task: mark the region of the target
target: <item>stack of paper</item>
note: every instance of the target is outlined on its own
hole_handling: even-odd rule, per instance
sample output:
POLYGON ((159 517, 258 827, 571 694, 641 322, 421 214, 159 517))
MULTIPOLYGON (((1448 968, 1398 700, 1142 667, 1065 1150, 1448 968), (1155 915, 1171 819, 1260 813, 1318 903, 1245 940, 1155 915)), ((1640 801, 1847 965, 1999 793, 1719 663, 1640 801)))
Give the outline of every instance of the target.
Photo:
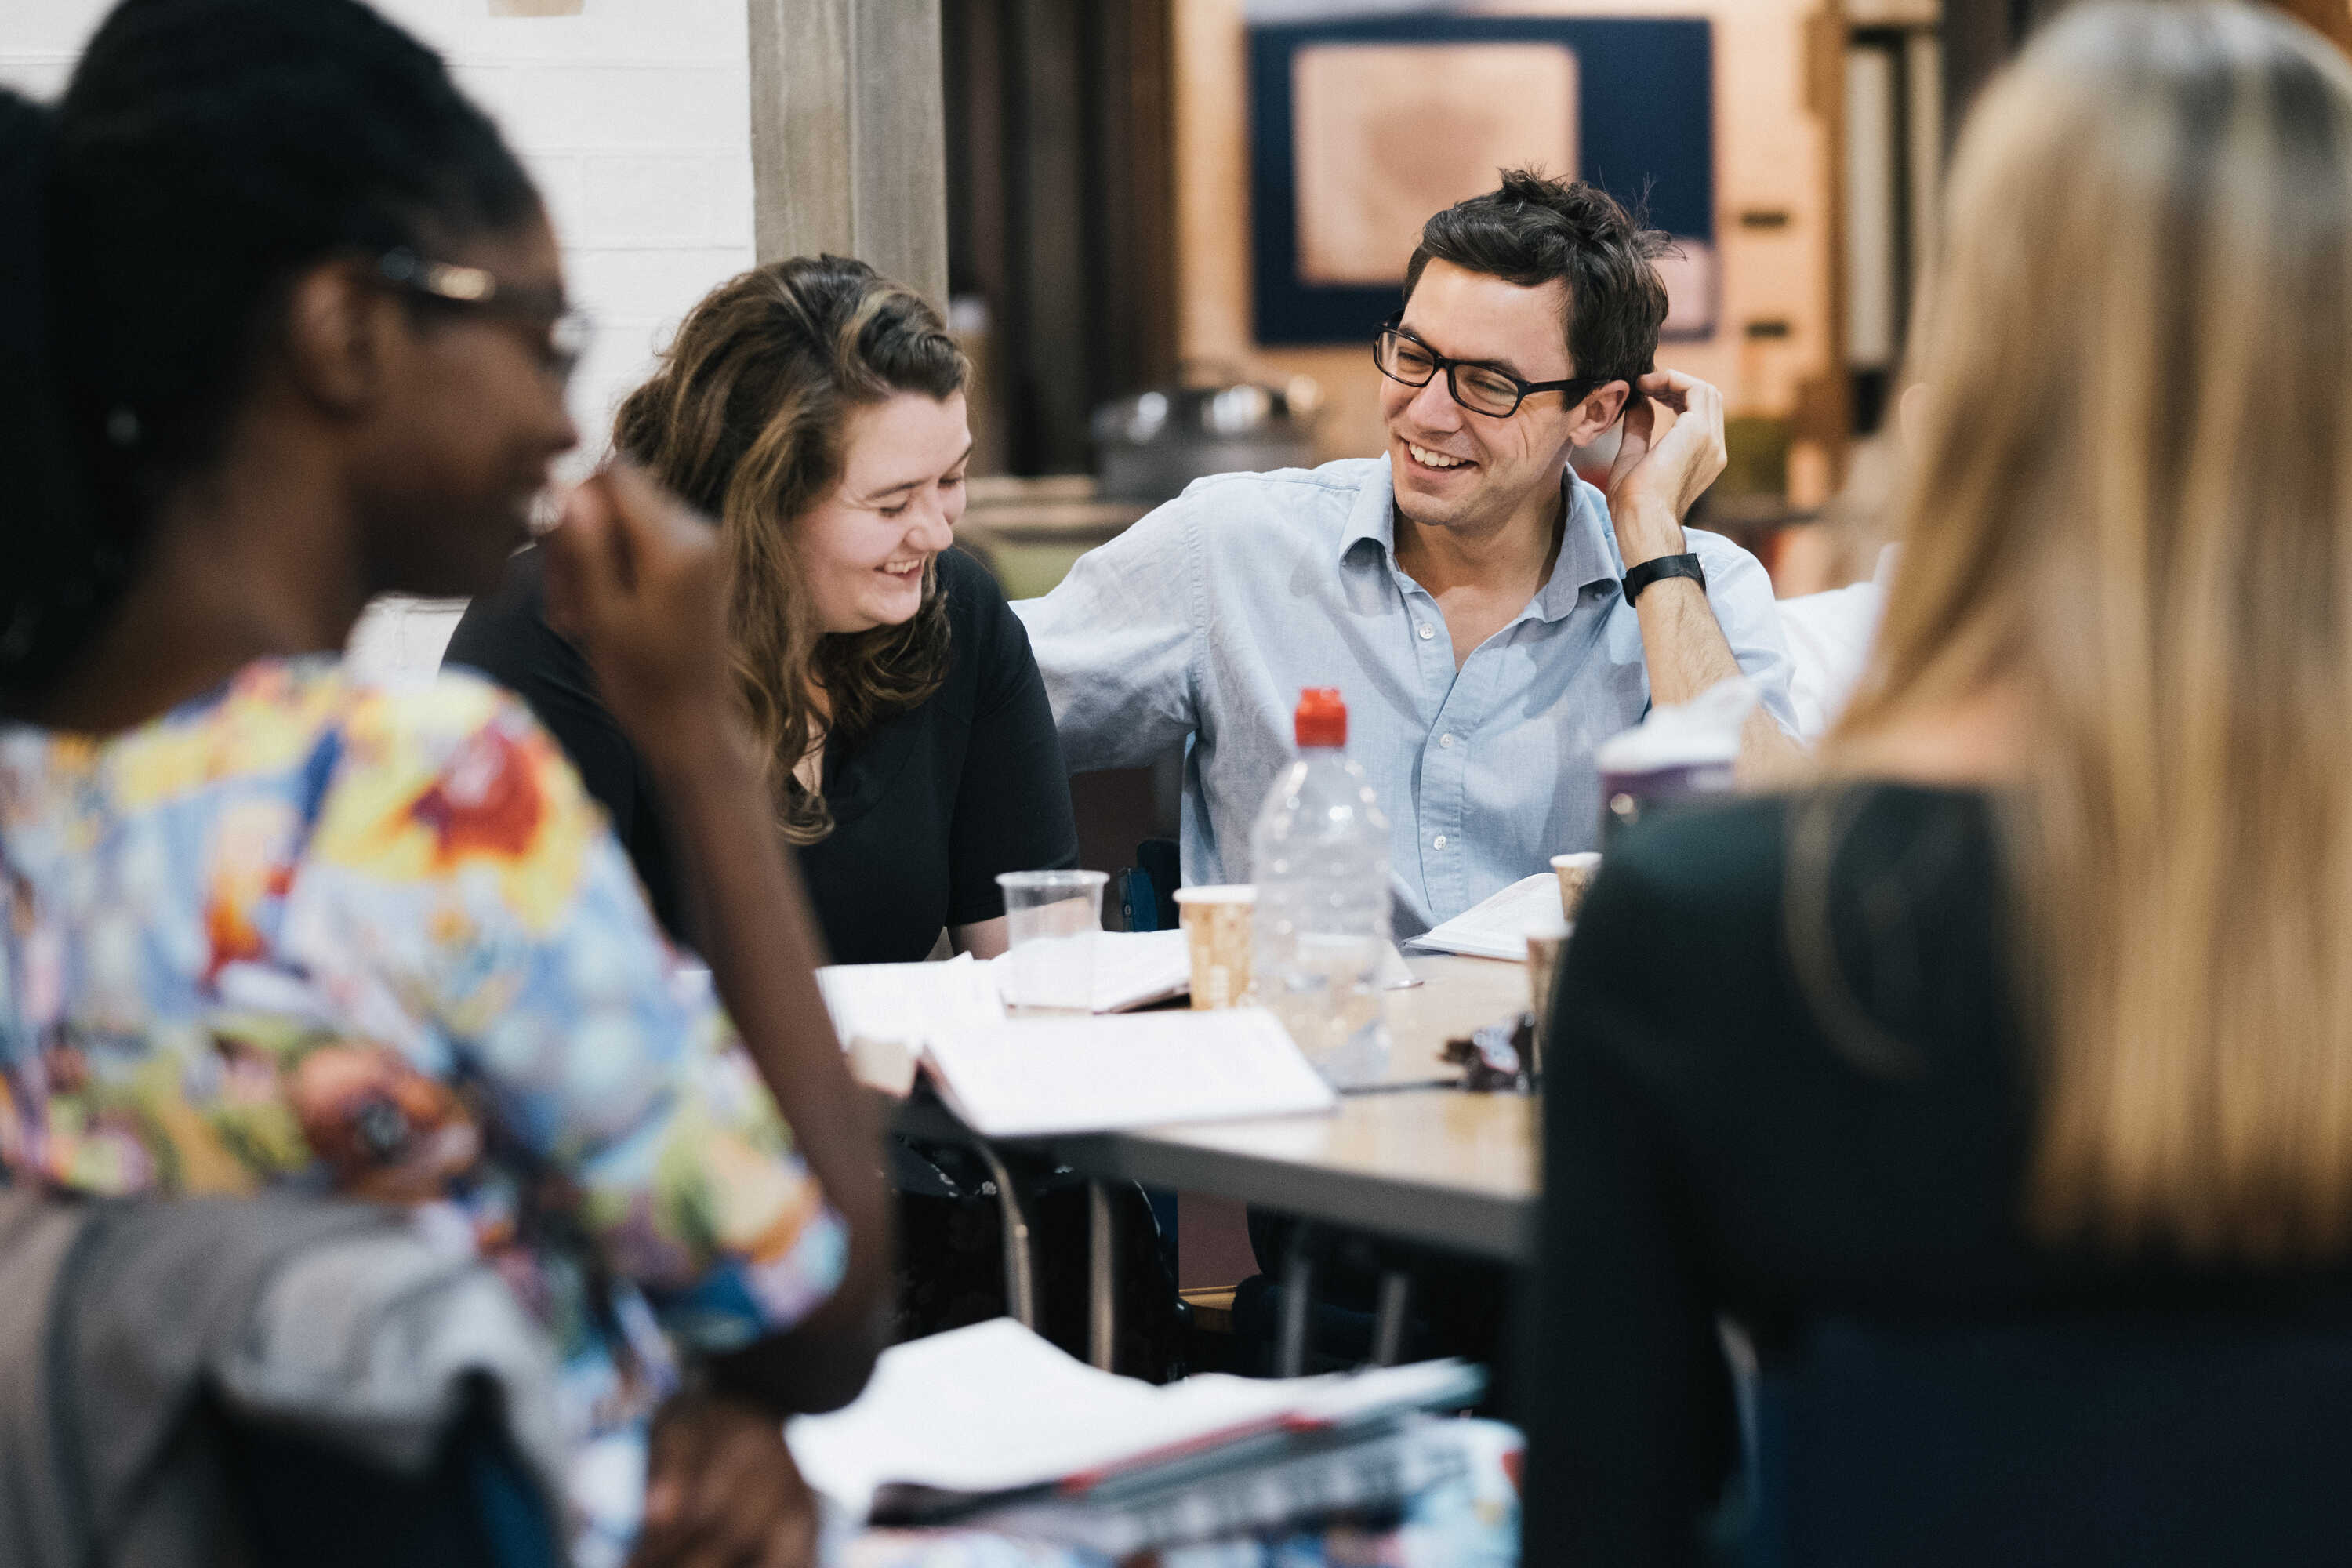
POLYGON ((1559 927, 1562 920, 1557 873, 1548 870, 1519 880, 1404 945, 1416 951, 1457 953, 1525 963, 1528 957, 1527 940, 1531 933, 1559 927))
POLYGON ((1338 1098, 1269 1013, 1253 1007, 1014 1021, 934 1034, 922 1054, 944 1100, 970 1127, 989 1137, 1015 1137, 1126 1129, 1176 1122, 1330 1112, 1338 1098))
POLYGON ((1160 1388, 1087 1367, 1009 1320, 998 1320, 901 1344, 884 1352, 862 1397, 839 1413, 792 1420, 786 1437, 808 1483, 855 1519, 910 1524, 963 1521, 1031 1537, 1087 1545, 1114 1556, 1357 1503, 1391 1500, 1430 1466, 1428 1445, 1400 1451, 1416 1434, 1404 1421, 1411 1412, 1468 1405, 1484 1391, 1484 1373, 1454 1360, 1347 1375, 1277 1381, 1206 1374, 1160 1388), (1293 1486, 1269 1486, 1289 1471, 1293 1486))

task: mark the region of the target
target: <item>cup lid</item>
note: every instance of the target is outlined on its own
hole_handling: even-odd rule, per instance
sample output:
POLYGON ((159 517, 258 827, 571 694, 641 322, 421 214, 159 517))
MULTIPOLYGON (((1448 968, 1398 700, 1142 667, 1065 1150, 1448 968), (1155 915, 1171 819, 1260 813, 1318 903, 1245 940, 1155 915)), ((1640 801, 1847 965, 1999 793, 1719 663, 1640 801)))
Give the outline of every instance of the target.
POLYGON ((1177 903, 1255 903, 1258 892, 1254 884, 1193 885, 1178 889, 1173 896, 1177 903))

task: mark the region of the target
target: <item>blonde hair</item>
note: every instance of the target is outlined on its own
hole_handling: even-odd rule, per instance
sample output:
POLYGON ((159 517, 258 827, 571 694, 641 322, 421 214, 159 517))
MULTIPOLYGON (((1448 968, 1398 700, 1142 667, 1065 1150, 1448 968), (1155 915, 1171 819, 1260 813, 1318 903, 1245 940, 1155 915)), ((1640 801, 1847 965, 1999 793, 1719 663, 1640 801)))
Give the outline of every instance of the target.
POLYGON ((1923 399, 1895 511, 1905 551, 1873 665, 1826 757, 1910 715, 2019 683, 2037 720, 2028 777, 2002 812, 2029 1020, 2040 1046, 2038 1142, 2028 1185, 2029 1220, 2043 1237, 2258 1258, 2321 1255, 2352 1242, 2352 66, 2300 25, 2242 5, 2103 5, 2066 15, 1984 97, 1958 147, 1938 263, 1915 340, 1923 399))
POLYGON ((625 399, 615 418, 614 446, 719 523, 730 568, 730 629, 739 696, 764 750, 780 826, 789 842, 804 845, 825 838, 834 824, 823 795, 800 784, 793 772, 820 732, 852 737, 929 699, 943 681, 950 658, 949 624, 934 563, 926 570, 921 607, 908 622, 850 634, 824 634, 817 624, 792 536, 794 522, 824 500, 840 480, 851 414, 907 391, 943 400, 964 388, 970 367, 935 310, 919 296, 854 259, 824 255, 762 265, 720 285, 688 312, 654 376, 625 399), (830 718, 821 718, 808 690, 812 679, 825 692, 830 718))

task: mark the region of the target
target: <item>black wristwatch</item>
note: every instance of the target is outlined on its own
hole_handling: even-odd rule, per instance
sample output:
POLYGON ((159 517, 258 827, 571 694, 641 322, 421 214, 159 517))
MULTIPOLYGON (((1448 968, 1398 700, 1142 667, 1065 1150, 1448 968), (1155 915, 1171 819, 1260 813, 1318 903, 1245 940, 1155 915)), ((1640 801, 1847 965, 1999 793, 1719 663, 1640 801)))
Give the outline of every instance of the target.
POLYGON ((1704 591, 1706 577, 1696 553, 1683 553, 1652 559, 1628 569, 1623 575, 1623 593, 1629 605, 1635 603, 1643 590, 1657 580, 1678 577, 1688 578, 1697 583, 1704 591))

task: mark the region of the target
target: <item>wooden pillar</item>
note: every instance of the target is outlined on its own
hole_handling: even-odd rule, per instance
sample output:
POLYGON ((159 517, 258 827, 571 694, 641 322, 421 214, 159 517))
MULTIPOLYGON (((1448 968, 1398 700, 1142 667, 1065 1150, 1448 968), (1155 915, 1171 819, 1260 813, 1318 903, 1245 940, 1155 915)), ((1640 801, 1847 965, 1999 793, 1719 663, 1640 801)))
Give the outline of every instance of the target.
POLYGON ((945 132, 939 0, 749 0, 756 248, 761 262, 825 250, 856 257, 943 304, 947 295, 945 132))

